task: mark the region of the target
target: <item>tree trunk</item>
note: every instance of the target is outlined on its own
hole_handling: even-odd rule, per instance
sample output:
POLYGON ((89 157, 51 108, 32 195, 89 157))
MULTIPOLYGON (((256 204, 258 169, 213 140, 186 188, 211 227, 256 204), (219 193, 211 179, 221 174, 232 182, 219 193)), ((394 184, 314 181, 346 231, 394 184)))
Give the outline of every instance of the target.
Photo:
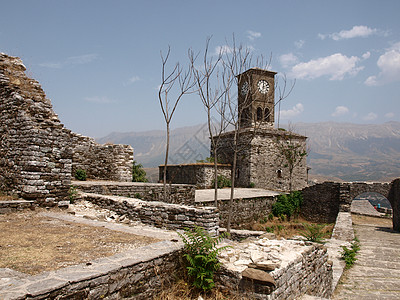
POLYGON ((214 205, 217 209, 218 207, 218 183, 217 178, 218 180, 218 175, 217 170, 218 172, 218 168, 217 163, 218 165, 216 154, 217 156, 217 152, 215 144, 213 149, 214 155, 214 205))
POLYGON ((167 202, 167 179, 166 177, 168 160, 169 150, 169 137, 170 133, 169 128, 169 124, 167 121, 166 140, 166 151, 164 164, 163 177, 163 186, 164 202, 167 202))
POLYGON ((237 148, 238 150, 237 143, 237 134, 238 136, 237 130, 235 130, 234 137, 233 145, 234 149, 233 154, 233 161, 231 173, 231 190, 230 195, 228 212, 227 225, 227 232, 230 233, 233 210, 234 186, 235 187, 236 168, 237 160, 237 148))

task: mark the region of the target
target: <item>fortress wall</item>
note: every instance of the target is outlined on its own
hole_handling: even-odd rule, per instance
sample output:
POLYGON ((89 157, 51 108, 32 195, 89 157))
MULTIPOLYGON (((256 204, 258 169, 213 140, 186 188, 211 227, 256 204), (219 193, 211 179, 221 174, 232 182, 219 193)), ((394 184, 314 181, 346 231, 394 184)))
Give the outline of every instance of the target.
POLYGON ((15 193, 26 199, 36 199, 40 204, 53 205, 57 199, 61 199, 67 196, 71 177, 72 155, 72 150, 69 144, 69 137, 52 108, 50 101, 46 97, 38 82, 27 77, 24 72, 25 68, 20 59, 0 53, 0 188, 5 191, 15 193))
POLYGON ((132 180, 133 154, 133 149, 130 145, 112 144, 99 144, 95 142, 93 138, 80 135, 75 133, 70 134, 73 146, 72 171, 74 175, 77 169, 81 169, 85 170, 89 179, 96 179, 118 181, 128 182, 132 180))
POLYGON ((0 53, 0 189, 5 192, 14 193, 25 199, 32 199, 43 205, 52 205, 61 200, 67 198, 74 166, 82 166, 87 167, 86 171, 95 178, 98 176, 102 179, 128 180, 131 176, 133 161, 133 151, 130 146, 116 145, 110 146, 97 144, 90 138, 78 136, 63 126, 54 112, 50 101, 45 94, 38 82, 26 76, 25 71, 26 69, 19 58, 0 53), (92 168, 96 170, 95 174, 89 173, 92 168), (85 155, 81 154, 80 150, 85 151, 85 155))

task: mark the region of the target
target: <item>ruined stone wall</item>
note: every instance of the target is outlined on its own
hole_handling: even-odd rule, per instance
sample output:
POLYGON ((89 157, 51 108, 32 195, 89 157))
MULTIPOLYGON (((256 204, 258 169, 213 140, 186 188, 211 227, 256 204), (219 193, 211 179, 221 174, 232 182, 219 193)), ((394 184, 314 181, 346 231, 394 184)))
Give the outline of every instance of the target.
POLYGON ((163 184, 130 182, 121 182, 117 183, 113 182, 80 181, 73 181, 73 186, 82 191, 88 193, 93 193, 105 195, 111 195, 138 198, 147 201, 157 201, 176 204, 194 205, 195 201, 195 185, 177 184, 167 185, 167 201, 164 201, 164 193, 163 184))
POLYGON ((194 228, 196 225, 202 227, 212 235, 218 234, 219 230, 219 224, 218 209, 214 207, 209 207, 197 208, 192 206, 172 204, 155 201, 156 202, 150 202, 130 198, 115 196, 108 196, 96 194, 82 193, 83 199, 91 202, 99 206, 113 211, 120 215, 123 215, 134 221, 139 221, 145 224, 157 227, 170 229, 174 230, 188 228, 194 228))
MULTIPOLYGON (((247 187, 253 182, 257 188, 262 188, 280 191, 290 191, 290 169, 286 160, 282 152, 290 146, 299 146, 297 150, 306 151, 306 137, 290 132, 273 129, 260 129, 246 129, 239 132, 238 146, 237 165, 236 173, 238 186, 247 187)), ((300 190, 307 186, 307 170, 306 157, 302 157, 294 166, 291 178, 292 190, 300 190)), ((222 135, 221 141, 218 152, 219 160, 224 163, 233 164, 233 133, 227 133, 222 135)))
POLYGON ((73 173, 74 175, 77 169, 84 169, 89 179, 97 179, 119 181, 123 181, 127 182, 132 181, 133 153, 133 149, 130 145, 110 144, 99 144, 95 142, 93 138, 88 137, 73 133, 71 133, 71 137, 73 148, 72 175, 73 173))
POLYGON ((219 256, 222 267, 217 274, 217 285, 222 289, 233 291, 237 290, 250 299, 271 299, 278 300, 301 299, 303 295, 309 295, 317 297, 329 298, 332 294, 333 271, 326 247, 315 243, 306 243, 302 241, 286 240, 270 240, 264 236, 259 238, 252 238, 233 244, 233 248, 223 251, 219 256))
POLYGON ((132 175, 133 157, 133 151, 130 146, 116 145, 98 145, 92 139, 78 135, 65 128, 54 112, 50 101, 46 96, 39 83, 25 75, 25 67, 19 58, 0 53, 0 189, 6 192, 14 193, 25 199, 33 199, 43 205, 52 205, 68 196, 72 172, 78 167, 86 170, 90 178, 94 178, 129 181, 132 175))
MULTIPOLYGON (((200 189, 204 189, 213 188, 214 174, 214 164, 210 163, 198 163, 194 164, 167 165, 167 182, 177 184, 191 184, 196 185, 196 187, 200 189)), ((231 174, 231 165, 218 164, 218 174, 227 177, 225 178, 230 178, 231 174)), ((163 179, 163 175, 164 167, 162 164, 159 168, 159 179, 162 183, 163 179)))
POLYGON ((66 198, 71 178, 72 151, 69 145, 69 136, 53 111, 50 101, 46 97, 38 82, 27 77, 24 72, 25 68, 20 59, 0 53, 0 188, 5 191, 15 193, 25 199, 35 199, 41 204, 52 205, 56 200, 66 198))

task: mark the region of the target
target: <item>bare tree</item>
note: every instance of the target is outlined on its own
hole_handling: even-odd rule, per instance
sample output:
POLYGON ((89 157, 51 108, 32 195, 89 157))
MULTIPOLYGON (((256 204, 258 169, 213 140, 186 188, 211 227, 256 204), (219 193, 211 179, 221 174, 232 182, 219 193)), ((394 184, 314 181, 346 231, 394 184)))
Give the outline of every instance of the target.
POLYGON ((218 207, 218 165, 217 154, 218 144, 221 134, 226 128, 227 123, 224 118, 225 108, 224 109, 225 102, 220 100, 225 96, 226 89, 220 82, 223 76, 223 68, 221 71, 222 50, 214 57, 209 54, 209 49, 211 37, 207 37, 202 64, 196 65, 196 57, 192 51, 189 52, 189 58, 193 70, 193 74, 198 94, 202 102, 207 114, 207 123, 211 144, 211 151, 213 152, 214 162, 214 203, 215 207, 218 207), (218 121, 212 116, 216 111, 220 112, 218 121))
POLYGON ((192 73, 191 64, 186 71, 177 62, 174 66, 171 71, 167 71, 167 64, 171 50, 169 46, 165 57, 161 51, 160 53, 162 64, 161 84, 159 88, 158 97, 161 108, 166 125, 166 148, 164 166, 163 174, 164 194, 164 201, 167 201, 167 168, 169 151, 170 141, 170 124, 178 104, 184 95, 192 92, 192 89, 195 83, 192 79, 192 73), (171 103, 171 98, 173 99, 171 103))

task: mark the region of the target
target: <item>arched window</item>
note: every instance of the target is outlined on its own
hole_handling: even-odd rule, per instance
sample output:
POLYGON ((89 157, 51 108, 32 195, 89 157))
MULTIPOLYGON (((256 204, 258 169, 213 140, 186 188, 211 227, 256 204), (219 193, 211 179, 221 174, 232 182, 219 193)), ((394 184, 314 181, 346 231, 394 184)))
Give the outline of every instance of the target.
POLYGON ((276 171, 277 175, 277 178, 282 178, 282 169, 281 171, 280 169, 276 171))
POLYGON ((269 122, 270 122, 270 110, 267 108, 265 108, 264 115, 264 121, 269 122))
POLYGON ((263 112, 261 107, 258 107, 257 110, 257 121, 261 121, 263 117, 262 116, 263 112))

